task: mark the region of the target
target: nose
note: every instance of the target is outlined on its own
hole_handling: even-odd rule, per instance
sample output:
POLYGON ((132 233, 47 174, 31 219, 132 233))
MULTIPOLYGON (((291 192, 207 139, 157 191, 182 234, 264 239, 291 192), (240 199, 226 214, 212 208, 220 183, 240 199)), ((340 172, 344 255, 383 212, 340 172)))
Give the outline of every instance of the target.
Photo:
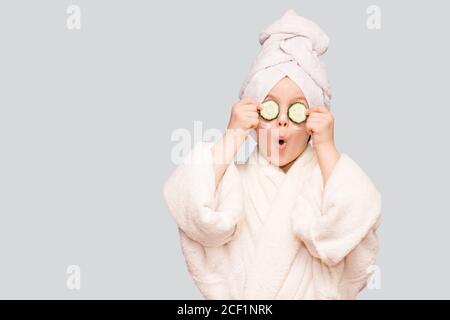
POLYGON ((285 114, 281 114, 278 118, 277 123, 278 127, 287 127, 289 122, 288 121, 287 116, 285 114))

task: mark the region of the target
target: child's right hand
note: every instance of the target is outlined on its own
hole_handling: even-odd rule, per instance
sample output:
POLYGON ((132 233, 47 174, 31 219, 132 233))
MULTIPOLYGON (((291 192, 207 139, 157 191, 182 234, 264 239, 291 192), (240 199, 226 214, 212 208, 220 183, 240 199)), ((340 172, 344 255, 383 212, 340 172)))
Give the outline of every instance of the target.
POLYGON ((245 98, 233 105, 230 118, 227 129, 232 129, 233 133, 247 137, 251 129, 256 129, 259 123, 259 115, 258 111, 263 107, 259 102, 249 98, 245 98))
POLYGON ((259 123, 259 115, 258 111, 262 108, 261 104, 249 98, 244 98, 233 105, 230 118, 226 132, 218 142, 214 144, 211 151, 214 163, 215 179, 216 188, 218 186, 227 168, 235 157, 241 145, 246 139, 251 129, 256 129, 259 123))

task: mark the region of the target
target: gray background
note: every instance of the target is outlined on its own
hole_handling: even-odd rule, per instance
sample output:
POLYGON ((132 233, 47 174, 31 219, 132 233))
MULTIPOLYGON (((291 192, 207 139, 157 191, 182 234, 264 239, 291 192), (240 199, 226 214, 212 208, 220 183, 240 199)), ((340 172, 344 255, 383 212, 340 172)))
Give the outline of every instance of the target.
POLYGON ((175 167, 170 158, 172 131, 178 128, 193 130, 194 120, 202 120, 204 128, 226 128, 231 105, 237 101, 238 91, 259 49, 258 33, 289 8, 319 24, 332 39, 325 57, 333 92, 332 108, 336 121, 336 143, 339 150, 348 153, 371 177, 383 195, 383 222, 379 233, 381 246, 378 264, 381 269, 381 290, 365 290, 360 298, 450 298, 450 261, 447 245, 450 241, 448 199, 449 159, 448 144, 450 111, 446 99, 449 49, 444 31, 450 29, 449 9, 445 1, 264 1, 86 1, 23 1, 13 0, 0 3, 0 298, 201 298, 188 273, 181 253, 177 229, 166 208, 162 195, 162 185, 175 167), (66 28, 66 9, 71 3, 81 6, 82 30, 71 31, 66 28), (378 31, 366 29, 366 9, 371 3, 381 6, 382 29, 378 31), (71 291, 66 288, 66 268, 74 263, 82 269, 81 291, 71 291))

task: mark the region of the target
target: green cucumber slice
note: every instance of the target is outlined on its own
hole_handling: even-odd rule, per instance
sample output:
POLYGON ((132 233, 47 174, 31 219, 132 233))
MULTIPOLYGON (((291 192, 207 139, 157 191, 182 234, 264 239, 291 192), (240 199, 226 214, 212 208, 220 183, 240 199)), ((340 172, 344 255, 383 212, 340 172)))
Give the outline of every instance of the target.
POLYGON ((279 107, 277 103, 275 101, 271 100, 267 100, 262 103, 262 108, 259 112, 260 116, 264 119, 268 121, 274 120, 274 119, 278 117, 279 113, 279 107))
POLYGON ((307 109, 305 105, 301 103, 298 102, 291 105, 288 110, 288 116, 290 119, 292 121, 296 123, 300 123, 304 121, 306 118, 306 117, 305 113, 307 109))

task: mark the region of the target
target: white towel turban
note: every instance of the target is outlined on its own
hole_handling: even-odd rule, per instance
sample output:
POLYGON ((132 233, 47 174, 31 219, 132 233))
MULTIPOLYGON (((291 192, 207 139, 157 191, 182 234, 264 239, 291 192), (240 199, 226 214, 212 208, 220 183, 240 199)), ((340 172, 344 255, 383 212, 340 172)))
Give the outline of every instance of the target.
POLYGON ((283 78, 287 76, 301 88, 310 106, 316 106, 320 105, 330 108, 331 95, 325 64, 318 58, 328 50, 329 38, 317 24, 298 15, 292 9, 285 12, 283 16, 274 22, 259 35, 259 41, 262 47, 255 61, 247 78, 240 89, 239 98, 251 98, 261 103, 273 87, 283 78))

